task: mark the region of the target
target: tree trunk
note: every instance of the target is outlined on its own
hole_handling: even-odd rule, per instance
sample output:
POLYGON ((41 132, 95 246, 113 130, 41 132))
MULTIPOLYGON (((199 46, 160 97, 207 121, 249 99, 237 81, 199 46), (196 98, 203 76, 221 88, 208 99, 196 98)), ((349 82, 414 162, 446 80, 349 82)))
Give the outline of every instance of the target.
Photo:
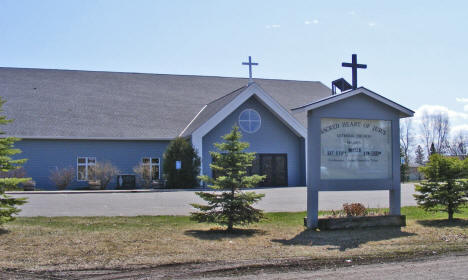
POLYGON ((454 210, 453 210, 452 206, 449 205, 448 210, 448 219, 449 221, 453 221, 454 210))
POLYGON ((231 188, 231 202, 229 206, 228 221, 228 226, 227 230, 228 232, 232 232, 233 228, 233 212, 234 214, 233 204, 235 192, 235 189, 233 188, 231 188))

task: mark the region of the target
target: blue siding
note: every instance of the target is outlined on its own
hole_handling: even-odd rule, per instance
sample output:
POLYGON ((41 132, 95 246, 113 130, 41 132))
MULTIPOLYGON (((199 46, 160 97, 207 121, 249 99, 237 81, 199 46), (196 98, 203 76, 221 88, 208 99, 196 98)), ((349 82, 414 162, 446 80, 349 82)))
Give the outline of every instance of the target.
MULTIPOLYGON (((55 189, 52 182, 49 180, 50 170, 56 167, 60 168, 69 167, 77 168, 77 157, 96 157, 97 161, 102 161, 106 160, 111 162, 118 167, 122 174, 133 174, 132 168, 140 163, 142 157, 159 157, 161 166, 162 166, 162 157, 169 141, 136 141, 78 140, 32 140, 27 139, 17 142, 15 146, 23 151, 19 156, 21 158, 27 158, 28 160, 24 166, 28 176, 33 178, 40 189, 55 189)), ((86 184, 81 182, 76 182, 76 177, 73 186, 86 184)))
POLYGON ((275 116, 256 99, 253 96, 238 108, 206 135, 203 138, 203 153, 202 157, 204 174, 211 176, 211 171, 209 166, 211 159, 209 152, 215 150, 213 143, 222 141, 221 136, 227 134, 238 121, 238 117, 242 111, 248 108, 254 109, 261 115, 261 127, 257 132, 250 134, 242 131, 243 136, 242 140, 250 143, 249 152, 266 153, 287 154, 288 180, 288 185, 291 186, 305 185, 305 146, 304 139, 296 135, 275 116))

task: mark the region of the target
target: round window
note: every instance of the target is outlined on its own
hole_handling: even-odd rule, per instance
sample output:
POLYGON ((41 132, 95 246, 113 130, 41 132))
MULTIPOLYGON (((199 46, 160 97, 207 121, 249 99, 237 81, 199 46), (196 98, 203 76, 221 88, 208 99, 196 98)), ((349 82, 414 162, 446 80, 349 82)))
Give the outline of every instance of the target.
POLYGON ((239 127, 244 131, 248 133, 253 133, 259 130, 261 126, 261 120, 260 116, 258 112, 252 109, 247 109, 243 111, 242 111, 239 117, 239 127))

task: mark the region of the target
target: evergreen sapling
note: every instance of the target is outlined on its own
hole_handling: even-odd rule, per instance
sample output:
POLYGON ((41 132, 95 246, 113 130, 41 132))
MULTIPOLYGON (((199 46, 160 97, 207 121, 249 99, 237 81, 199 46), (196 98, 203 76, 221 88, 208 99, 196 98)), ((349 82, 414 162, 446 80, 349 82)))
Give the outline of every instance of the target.
MULTIPOLYGON (((27 182, 31 180, 31 178, 17 178, 13 176, 8 176, 0 179, 0 225, 15 219, 14 215, 18 214, 21 210, 16 206, 24 204, 26 200, 22 198, 14 198, 5 194, 5 190, 15 188, 18 184, 27 182)), ((26 159, 12 159, 13 156, 21 152, 20 150, 14 148, 14 143, 20 139, 12 137, 0 137, 0 171, 11 174, 14 174, 13 170, 19 169, 26 161, 26 159)), ((5 125, 13 121, 8 119, 7 120, 6 116, 0 116, 0 125, 5 125)), ((2 112, 2 107, 5 102, 4 100, 0 98, 0 112, 2 112)), ((5 134, 2 130, 0 134, 5 134)))
POLYGON ((249 143, 240 141, 242 135, 237 126, 234 126, 231 132, 222 137, 224 142, 214 144, 217 149, 222 152, 210 152, 213 160, 210 166, 216 175, 214 179, 208 176, 200 176, 200 179, 208 184, 213 190, 220 190, 220 192, 197 192, 196 194, 208 203, 208 205, 194 204, 190 204, 200 212, 191 213, 191 219, 200 222, 216 223, 227 227, 227 231, 232 231, 235 225, 244 225, 258 222, 264 218, 264 214, 262 210, 256 209, 252 205, 262 199, 265 194, 258 194, 254 192, 245 192, 240 190, 243 188, 250 188, 255 186, 267 177, 265 176, 255 175, 247 176, 247 169, 252 166, 252 163, 255 158, 255 153, 249 153, 244 151, 249 147, 249 143))

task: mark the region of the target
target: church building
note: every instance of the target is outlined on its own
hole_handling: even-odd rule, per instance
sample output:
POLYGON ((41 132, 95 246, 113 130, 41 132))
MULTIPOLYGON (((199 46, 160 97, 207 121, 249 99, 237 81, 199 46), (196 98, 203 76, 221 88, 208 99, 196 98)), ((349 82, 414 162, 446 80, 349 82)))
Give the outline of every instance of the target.
POLYGON ((149 165, 153 179, 162 179, 163 174, 162 165, 163 155, 170 141, 179 136, 189 139, 198 152, 202 162, 201 170, 202 174, 213 175, 209 165, 211 161, 209 151, 215 150, 213 143, 221 141, 221 137, 230 131, 234 125, 238 125, 243 133, 243 140, 250 143, 249 151, 258 153, 252 170, 268 176, 262 186, 306 186, 306 162, 307 112, 293 109, 330 96, 332 91, 321 82, 266 79, 249 79, 225 77, 84 71, 11 68, 0 68, 0 96, 5 99, 4 114, 15 121, 3 128, 7 135, 22 138, 15 146, 22 150, 21 157, 29 159, 24 167, 28 177, 32 177, 39 189, 55 189, 49 178, 51 171, 60 168, 72 167, 77 173, 73 186, 86 185, 89 168, 100 161, 109 161, 119 168, 121 174, 133 174, 133 167, 141 163, 149 165))

